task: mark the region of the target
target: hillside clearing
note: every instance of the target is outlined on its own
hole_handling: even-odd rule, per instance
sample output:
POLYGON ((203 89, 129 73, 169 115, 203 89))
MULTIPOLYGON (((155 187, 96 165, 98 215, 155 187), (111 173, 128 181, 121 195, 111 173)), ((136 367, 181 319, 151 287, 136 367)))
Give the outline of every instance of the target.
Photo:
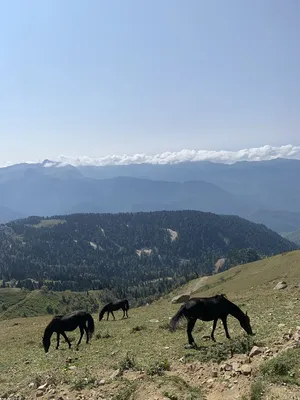
POLYGON ((31 225, 32 227, 37 228, 53 227, 57 225, 66 223, 68 221, 61 219, 41 219, 39 223, 31 225))
MULTIPOLYGON (((42 398, 50 398, 54 389, 53 398, 76 399, 100 398, 105 399, 227 399, 250 399, 251 384, 258 379, 262 379, 265 386, 270 389, 274 399, 295 399, 300 397, 299 387, 291 380, 283 387, 280 382, 270 385, 273 378, 261 372, 261 366, 274 355, 283 354, 288 345, 292 345, 299 319, 299 302, 300 290, 296 285, 300 280, 300 251, 295 251, 229 270, 206 279, 202 287, 197 287, 198 280, 191 282, 183 288, 148 306, 129 310, 129 319, 121 320, 122 312, 116 312, 116 321, 98 321, 98 315, 94 314, 96 330, 90 346, 82 343, 79 350, 69 350, 63 340, 59 350, 55 351, 55 337, 53 336, 50 351, 46 356, 40 343, 43 331, 51 316, 4 320, 0 322, 0 394, 20 393, 29 398, 35 398, 36 394, 42 398), (227 340, 220 322, 216 332, 217 345, 202 338, 210 334, 213 323, 197 322, 194 336, 201 350, 185 350, 186 340, 185 322, 173 335, 168 330, 169 319, 180 307, 169 302, 175 294, 187 292, 193 288, 197 290, 193 295, 207 296, 218 293, 224 293, 249 314, 256 336, 252 338, 246 337, 235 319, 229 316, 228 325, 233 341, 227 340), (251 375, 219 371, 223 363, 250 363, 247 354, 254 343, 265 350, 250 360, 251 375), (285 289, 277 291, 273 288, 279 280, 285 280, 289 286, 285 289), (47 390, 36 388, 46 383, 47 390), (116 378, 110 376, 119 369, 116 378), (234 350, 234 357, 230 358, 230 352, 234 350)), ((300 358, 294 358, 293 372, 300 369, 300 358)), ((78 340, 79 331, 68 333, 69 338, 78 340)))

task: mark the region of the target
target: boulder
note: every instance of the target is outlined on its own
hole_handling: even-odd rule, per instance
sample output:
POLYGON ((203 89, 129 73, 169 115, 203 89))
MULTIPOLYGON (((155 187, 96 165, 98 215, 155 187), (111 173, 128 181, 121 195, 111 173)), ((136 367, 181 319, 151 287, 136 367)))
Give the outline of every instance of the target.
POLYGON ((287 283, 285 281, 281 281, 279 282, 278 282, 276 286, 275 285, 274 290, 281 290, 287 288, 287 283))
POLYGON ((181 294, 183 295, 178 295, 174 297, 173 298, 171 301, 172 304, 183 303, 187 302, 189 300, 190 296, 186 294, 181 294))
POLYGON ((243 364, 241 367, 241 371, 243 375, 250 375, 252 371, 252 369, 251 365, 247 364, 243 364))
POLYGON ((249 356, 251 357, 261 354, 263 351, 264 350, 258 347, 259 346, 254 346, 251 350, 249 356))

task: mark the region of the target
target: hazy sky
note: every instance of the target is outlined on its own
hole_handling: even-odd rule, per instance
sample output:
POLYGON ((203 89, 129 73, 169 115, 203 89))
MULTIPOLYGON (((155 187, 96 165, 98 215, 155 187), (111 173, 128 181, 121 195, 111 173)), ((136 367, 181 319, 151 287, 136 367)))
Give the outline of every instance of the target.
POLYGON ((92 0, 9 0, 0 4, 0 163, 49 158, 57 159, 59 155, 96 157, 116 154, 155 153, 186 149, 233 150, 266 145, 300 144, 300 23, 300 0, 205 0, 116 0, 112 1, 92 0))

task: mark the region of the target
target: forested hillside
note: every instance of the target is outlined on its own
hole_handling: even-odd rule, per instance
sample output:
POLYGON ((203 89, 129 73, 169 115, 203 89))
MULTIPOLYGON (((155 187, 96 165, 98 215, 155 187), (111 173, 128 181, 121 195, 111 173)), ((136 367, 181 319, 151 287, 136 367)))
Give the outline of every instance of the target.
POLYGON ((155 294, 159 295, 175 286, 195 277, 212 273, 217 260, 223 256, 228 260, 225 267, 256 260, 261 257, 295 249, 297 246, 265 227, 234 216, 219 216, 214 214, 192 211, 167 211, 165 212, 113 214, 77 214, 48 218, 32 217, 2 225, 0 232, 0 277, 3 281, 2 286, 13 280, 16 286, 34 290, 45 284, 51 290, 64 290, 69 289, 78 291, 90 289, 108 290, 119 298, 126 294, 136 299, 147 299, 155 294))

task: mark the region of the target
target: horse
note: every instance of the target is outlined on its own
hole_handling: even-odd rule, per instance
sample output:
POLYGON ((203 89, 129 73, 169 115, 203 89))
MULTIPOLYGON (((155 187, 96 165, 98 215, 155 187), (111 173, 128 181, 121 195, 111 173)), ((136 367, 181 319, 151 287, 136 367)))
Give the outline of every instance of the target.
POLYGON ((65 331, 72 331, 79 327, 80 331, 80 338, 77 344, 78 347, 81 341, 85 331, 86 334, 86 343, 89 343, 89 339, 91 339, 95 329, 94 321, 92 316, 88 312, 82 311, 75 311, 71 313, 66 315, 57 315, 53 317, 53 318, 45 329, 43 339, 43 346, 46 353, 48 352, 50 345, 50 340, 53 333, 56 332, 57 334, 57 342, 56 349, 60 348, 59 347, 59 343, 60 335, 62 335, 68 344, 71 349, 71 343, 67 336, 66 337, 65 331))
POLYGON ((109 318, 109 313, 111 313, 115 321, 115 315, 114 317, 113 311, 118 311, 116 310, 122 309, 123 311, 123 318, 124 318, 126 314, 127 319, 128 317, 129 304, 127 299, 122 299, 124 300, 118 300, 114 302, 111 302, 105 305, 102 309, 99 314, 99 321, 101 321, 102 320, 105 313, 106 311, 107 313, 107 321, 109 318))
POLYGON ((229 314, 239 320, 241 327, 245 330, 248 335, 253 335, 252 329, 250 323, 250 319, 246 311, 246 314, 235 304, 228 300, 224 294, 214 296, 205 298, 191 298, 184 304, 180 308, 170 321, 170 331, 174 332, 180 320, 183 318, 187 318, 187 333, 189 346, 193 347, 197 347, 192 335, 192 331, 198 318, 203 321, 213 321, 213 328, 211 334, 211 339, 215 342, 214 334, 217 324, 218 319, 221 319, 227 339, 231 339, 227 327, 227 318, 229 314))

